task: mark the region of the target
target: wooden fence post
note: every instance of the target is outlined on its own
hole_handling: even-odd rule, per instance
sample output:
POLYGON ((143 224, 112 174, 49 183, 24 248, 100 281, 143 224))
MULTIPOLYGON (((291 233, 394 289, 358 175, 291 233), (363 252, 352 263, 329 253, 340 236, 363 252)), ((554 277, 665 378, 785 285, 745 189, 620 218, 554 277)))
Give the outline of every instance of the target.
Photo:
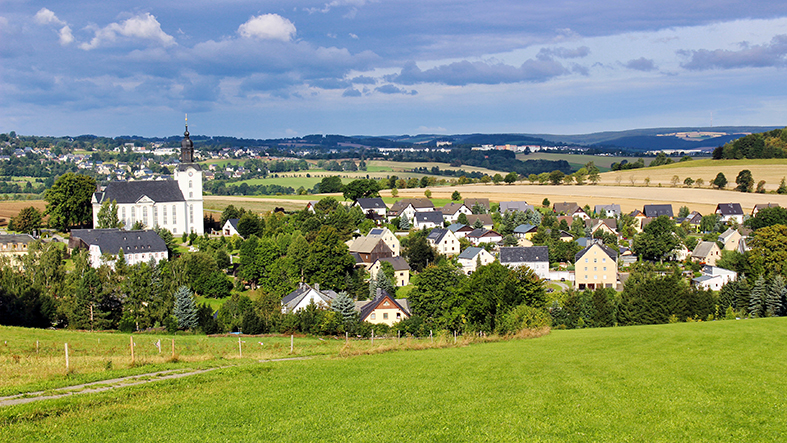
POLYGON ((294 346, 294 335, 291 335, 291 341, 290 354, 294 353, 293 352, 294 346))
POLYGON ((372 330, 371 333, 371 344, 373 347, 374 337, 374 330, 372 330))
POLYGON ((174 337, 171 341, 172 354, 172 358, 176 357, 175 356, 175 342, 174 337))
POLYGON ((64 346, 65 350, 65 358, 66 368, 68 372, 69 370, 69 358, 68 349, 68 345, 66 342, 64 346))
POLYGON ((134 345, 133 336, 131 336, 130 339, 131 356, 131 360, 132 366, 135 362, 134 345))

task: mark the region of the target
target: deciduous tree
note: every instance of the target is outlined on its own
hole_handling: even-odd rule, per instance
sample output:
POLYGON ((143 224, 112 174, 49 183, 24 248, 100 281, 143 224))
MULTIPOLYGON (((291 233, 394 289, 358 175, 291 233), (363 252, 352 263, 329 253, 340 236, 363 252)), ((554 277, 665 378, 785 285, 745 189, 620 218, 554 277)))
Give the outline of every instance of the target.
POLYGON ((96 188, 96 183, 94 178, 73 173, 66 173, 57 179, 53 186, 45 192, 44 198, 48 203, 44 214, 49 216, 49 226, 65 232, 75 225, 90 225, 92 221, 92 206, 91 201, 92 195, 96 188))

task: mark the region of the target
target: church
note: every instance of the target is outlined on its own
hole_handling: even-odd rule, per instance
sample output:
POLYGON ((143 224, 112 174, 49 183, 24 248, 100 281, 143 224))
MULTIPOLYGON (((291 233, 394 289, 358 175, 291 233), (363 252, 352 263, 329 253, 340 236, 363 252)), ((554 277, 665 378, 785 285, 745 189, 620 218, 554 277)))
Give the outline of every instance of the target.
POLYGON ((204 233, 203 213, 202 172, 200 165, 194 161, 194 147, 188 131, 188 122, 181 145, 180 163, 174 173, 174 180, 119 181, 111 182, 102 190, 95 192, 92 199, 93 215, 93 226, 98 227, 98 213, 103 203, 115 201, 118 209, 118 216, 125 229, 130 229, 139 220, 147 230, 157 226, 168 230, 174 235, 193 232, 199 235, 204 233))

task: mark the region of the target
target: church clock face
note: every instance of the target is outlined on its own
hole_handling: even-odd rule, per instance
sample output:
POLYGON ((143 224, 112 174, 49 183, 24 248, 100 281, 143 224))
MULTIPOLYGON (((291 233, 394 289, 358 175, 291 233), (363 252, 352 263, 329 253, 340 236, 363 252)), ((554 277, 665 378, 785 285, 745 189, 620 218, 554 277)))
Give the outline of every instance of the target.
POLYGON ((193 172, 189 172, 188 174, 190 178, 191 177, 193 176, 193 172))

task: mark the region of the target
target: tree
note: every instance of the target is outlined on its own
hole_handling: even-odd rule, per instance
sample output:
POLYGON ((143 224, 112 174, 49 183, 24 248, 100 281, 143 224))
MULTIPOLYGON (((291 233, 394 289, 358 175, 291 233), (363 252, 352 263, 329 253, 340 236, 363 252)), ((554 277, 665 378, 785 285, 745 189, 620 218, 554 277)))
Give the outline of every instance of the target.
POLYGON ((586 180, 588 175, 588 171, 587 168, 583 167, 578 170, 574 173, 574 179, 578 186, 579 185, 584 185, 585 181, 586 180))
POLYGON ((310 246, 308 259, 304 270, 305 274, 311 276, 311 281, 319 284, 326 288, 331 288, 335 290, 344 290, 347 286, 346 276, 351 274, 355 265, 355 261, 349 253, 348 248, 335 228, 331 226, 323 226, 310 246))
POLYGON ((679 218, 683 218, 687 217, 690 213, 690 211, 688 207, 686 206, 681 206, 679 209, 678 216, 679 218))
POLYGON ((752 248, 750 252, 750 262, 753 267, 761 269, 767 273, 782 274, 787 270, 787 226, 779 224, 775 225, 769 226, 758 229, 754 232, 751 244, 752 248))
POLYGON ((408 295, 408 300, 413 314, 418 316, 440 328, 461 328, 464 315, 463 301, 458 294, 458 290, 465 277, 454 268, 446 265, 430 265, 413 278, 413 289, 408 295))
POLYGON ((704 186, 704 179, 700 178, 698 178, 695 182, 696 187, 700 188, 704 186))
POLYGON ((369 179, 356 179, 344 186, 343 193, 344 199, 354 201, 360 198, 379 197, 380 185, 379 180, 369 179))
POLYGON ((180 329, 193 329, 197 327, 197 308, 192 294, 188 287, 184 285, 178 288, 175 294, 175 300, 173 314, 176 318, 180 329))
POLYGON ((399 230, 404 231, 408 231, 411 227, 410 221, 409 220, 406 216, 402 216, 399 220, 398 226, 399 230))
POLYGON ((692 178, 688 177, 686 177, 683 182, 685 186, 686 187, 690 187, 694 184, 694 180, 692 178))
POLYGON ((346 332, 347 331, 351 331, 353 325, 357 322, 358 316, 358 311, 355 310, 355 304, 353 300, 346 291, 341 291, 335 299, 331 303, 331 309, 341 315, 344 322, 346 332))
POLYGON ((101 205, 97 217, 98 224, 97 228, 101 229, 110 228, 121 228, 123 223, 118 219, 118 210, 116 200, 104 201, 101 205))
POLYGON ((644 228, 642 233, 638 234, 634 239, 633 248, 637 254, 648 260, 656 260, 660 261, 669 255, 669 253, 677 247, 680 242, 679 238, 674 233, 675 225, 667 216, 661 216, 653 220, 644 228))
POLYGON ((766 308, 766 314, 769 316, 780 316, 784 314, 785 303, 784 305, 785 297, 785 279, 780 275, 776 275, 771 281, 769 285, 765 302, 766 308))
POLYGON ((754 180, 750 170, 744 169, 746 170, 741 170, 736 178, 737 190, 741 192, 752 192, 754 184, 754 180))
POLYGON ((412 239, 407 249, 408 263, 415 272, 419 272, 425 268, 429 263, 433 263, 436 257, 434 249, 427 242, 425 235, 417 235, 415 239, 412 239))
POLYGON ((460 214, 457 219, 457 221, 458 223, 466 225, 470 223, 469 222, 465 213, 460 213, 460 214))
POLYGON ((764 180, 762 180, 758 182, 755 193, 765 193, 766 191, 765 187, 766 181, 764 180))
POLYGON ((461 201, 462 199, 460 192, 456 190, 452 193, 451 198, 451 200, 454 201, 461 201))
POLYGON ((727 180, 723 173, 719 172, 715 178, 711 181, 711 185, 715 186, 718 189, 723 189, 727 184, 727 180))
POLYGON ((18 215, 12 219, 8 229, 24 233, 31 234, 41 228, 42 222, 42 213, 32 206, 21 209, 18 215))
POLYGON ((754 217, 750 218, 743 223, 748 226, 753 230, 756 230, 765 227, 779 224, 783 225, 787 225, 787 208, 783 208, 778 206, 773 207, 768 207, 758 211, 754 217))
POLYGON ((512 171, 505 176, 504 181, 508 184, 512 184, 516 182, 518 178, 518 174, 517 173, 512 171))
POLYGON ((548 208, 551 204, 550 200, 549 199, 545 197, 542 202, 542 206, 546 208, 548 208))
POLYGON ((322 179, 319 185, 319 193, 332 193, 341 192, 343 188, 340 176, 329 176, 322 179))
POLYGON ((394 187, 394 188, 391 189, 391 194, 394 198, 398 197, 398 189, 394 187))
POLYGON ((780 184, 777 190, 777 193, 780 194, 787 194, 787 182, 785 181, 785 177, 783 177, 780 182, 780 184))
POLYGON ((766 301, 768 289, 765 278, 760 274, 751 290, 750 297, 749 313, 753 317, 764 317, 766 312, 766 301))
POLYGON ((549 174, 549 182, 553 185, 558 185, 562 183, 565 176, 565 175, 562 171, 558 170, 555 170, 550 173, 549 174))
POLYGON ((502 175, 498 173, 496 173, 492 178, 493 183, 497 185, 498 184, 504 180, 502 179, 504 179, 502 175))
POLYGON ((380 269, 377 274, 375 279, 370 279, 369 288, 369 298, 373 300, 376 295, 376 289, 382 289, 391 296, 395 298, 396 292, 396 287, 387 274, 380 269))
POLYGON ((424 192, 424 194, 427 199, 431 199, 432 195, 432 194, 431 190, 427 189, 424 192))
POLYGON ((59 177, 51 188, 44 193, 44 199, 48 202, 44 215, 49 215, 49 226, 65 232, 75 225, 89 225, 92 220, 92 207, 91 200, 96 187, 96 183, 94 178, 69 172, 59 177))

